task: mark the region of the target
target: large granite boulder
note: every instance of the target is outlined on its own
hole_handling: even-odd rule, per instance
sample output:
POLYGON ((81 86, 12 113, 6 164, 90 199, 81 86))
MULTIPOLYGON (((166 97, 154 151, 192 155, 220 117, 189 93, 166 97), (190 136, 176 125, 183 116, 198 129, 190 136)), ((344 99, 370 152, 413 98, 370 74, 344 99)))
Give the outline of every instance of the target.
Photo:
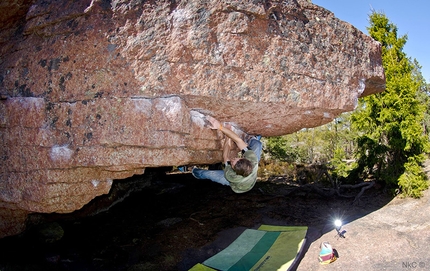
POLYGON ((113 180, 143 173, 145 168, 189 164, 207 164, 221 161, 222 134, 204 127, 204 115, 209 114, 248 133, 272 136, 292 133, 302 128, 319 126, 329 122, 341 113, 355 109, 359 97, 383 91, 385 80, 381 60, 381 45, 347 23, 339 20, 330 11, 303 0, 273 1, 198 0, 178 1, 119 1, 97 0, 62 1, 48 0, 4 0, 0 5, 0 132, 1 139, 0 208, 0 236, 13 235, 23 230, 26 217, 31 212, 71 212, 80 208, 96 196, 108 193, 113 180))

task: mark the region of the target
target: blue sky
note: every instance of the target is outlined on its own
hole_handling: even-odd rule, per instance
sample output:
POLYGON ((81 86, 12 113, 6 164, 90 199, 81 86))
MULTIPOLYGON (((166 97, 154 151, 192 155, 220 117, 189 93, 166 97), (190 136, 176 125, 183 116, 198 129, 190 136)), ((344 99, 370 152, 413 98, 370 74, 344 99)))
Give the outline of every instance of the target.
POLYGON ((353 0, 349 1, 341 0, 312 0, 313 3, 329 10, 334 13, 336 17, 351 24, 366 34, 368 34, 366 27, 369 26, 368 16, 372 9, 378 12, 384 13, 391 22, 397 26, 398 30, 398 37, 405 35, 409 36, 403 51, 412 59, 416 58, 422 67, 421 71, 427 83, 430 83, 430 47, 430 0, 413 0, 410 2, 402 0, 353 0))

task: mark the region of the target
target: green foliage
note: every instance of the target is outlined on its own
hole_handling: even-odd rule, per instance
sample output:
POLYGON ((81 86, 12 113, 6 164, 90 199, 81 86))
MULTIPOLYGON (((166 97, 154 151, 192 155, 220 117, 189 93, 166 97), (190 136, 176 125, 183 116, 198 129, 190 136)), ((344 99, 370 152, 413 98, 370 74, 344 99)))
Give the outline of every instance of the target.
POLYGON ((306 156, 303 152, 309 152, 307 147, 302 148, 296 143, 297 139, 293 136, 280 136, 278 137, 271 137, 266 139, 266 151, 271 159, 279 161, 292 163, 295 162, 300 162, 306 156))
POLYGON ((421 67, 417 61, 418 60, 414 60, 414 64, 413 75, 415 79, 419 82, 420 82, 420 86, 419 90, 417 94, 417 100, 418 98, 420 104, 424 105, 425 109, 424 115, 422 123, 424 130, 424 132, 427 136, 428 139, 430 135, 430 84, 427 84, 421 73, 421 67))
POLYGON ((371 175, 377 179, 384 181, 391 187, 400 186, 402 192, 414 196, 419 195, 424 187, 419 180, 423 175, 421 165, 423 158, 422 154, 428 150, 428 139, 424 134, 422 123, 424 119, 425 106, 418 96, 424 82, 416 76, 417 66, 410 61, 402 50, 407 40, 407 36, 397 37, 397 27, 388 21, 385 15, 374 12, 370 16, 371 25, 368 29, 371 36, 382 44, 382 57, 386 78, 386 90, 381 93, 368 96, 360 100, 359 108, 352 116, 351 120, 354 128, 362 132, 357 141, 357 147, 358 169, 371 175))
POLYGON ((287 154, 287 143, 285 138, 283 137, 270 137, 265 140, 266 149, 268 153, 271 157, 272 159, 280 161, 285 161, 287 154))
POLYGON ((346 154, 344 149, 340 147, 339 147, 335 149, 334 155, 330 162, 331 166, 333 167, 332 172, 335 178, 340 178, 338 177, 344 178, 348 177, 349 174, 351 170, 355 167, 355 163, 347 163, 346 154))
POLYGON ((326 163, 334 157, 336 151, 343 153, 343 159, 351 159, 353 155, 355 146, 354 140, 356 133, 351 129, 349 119, 351 114, 343 114, 331 122, 323 126, 310 129, 303 129, 293 134, 285 136, 266 138, 266 152, 270 158, 281 161, 301 163, 326 163))
POLYGON ((418 198, 422 196, 422 192, 428 188, 428 182, 424 173, 415 161, 410 161, 405 164, 405 170, 403 174, 399 178, 399 186, 404 195, 410 197, 418 198))

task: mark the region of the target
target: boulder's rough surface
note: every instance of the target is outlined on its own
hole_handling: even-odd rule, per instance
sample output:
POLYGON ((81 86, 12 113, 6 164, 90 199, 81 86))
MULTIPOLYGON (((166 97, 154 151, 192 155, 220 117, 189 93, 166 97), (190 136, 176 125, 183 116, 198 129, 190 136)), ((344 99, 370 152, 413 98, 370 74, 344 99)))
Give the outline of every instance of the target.
POLYGON ((77 1, 7 0, 0 3, 0 162, 0 237, 22 231, 27 214, 33 212, 70 212, 80 208, 96 196, 109 192, 112 181, 143 173, 145 168, 173 165, 215 163, 221 160, 222 134, 204 127, 204 115, 209 114, 244 131, 265 136, 288 134, 305 127, 315 127, 329 122, 341 113, 353 110, 359 97, 383 91, 385 81, 379 44, 350 25, 337 19, 330 11, 302 0, 276 1, 196 1, 121 1, 83 0, 77 1))

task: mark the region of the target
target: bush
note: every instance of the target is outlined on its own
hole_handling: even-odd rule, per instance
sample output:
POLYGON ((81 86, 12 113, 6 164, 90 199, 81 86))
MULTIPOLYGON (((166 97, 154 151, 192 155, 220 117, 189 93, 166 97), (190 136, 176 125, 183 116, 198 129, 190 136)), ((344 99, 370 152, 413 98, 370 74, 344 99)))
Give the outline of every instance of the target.
POLYGON ((418 198, 422 196, 422 192, 428 188, 428 181, 426 175, 423 171, 422 167, 414 161, 408 161, 405 165, 405 171, 400 177, 398 182, 401 193, 405 196, 409 197, 418 198))
POLYGON ((269 162, 263 163, 262 164, 259 168, 258 172, 258 176, 265 178, 283 176, 289 178, 293 176, 294 174, 294 166, 286 162, 271 160, 269 162))

